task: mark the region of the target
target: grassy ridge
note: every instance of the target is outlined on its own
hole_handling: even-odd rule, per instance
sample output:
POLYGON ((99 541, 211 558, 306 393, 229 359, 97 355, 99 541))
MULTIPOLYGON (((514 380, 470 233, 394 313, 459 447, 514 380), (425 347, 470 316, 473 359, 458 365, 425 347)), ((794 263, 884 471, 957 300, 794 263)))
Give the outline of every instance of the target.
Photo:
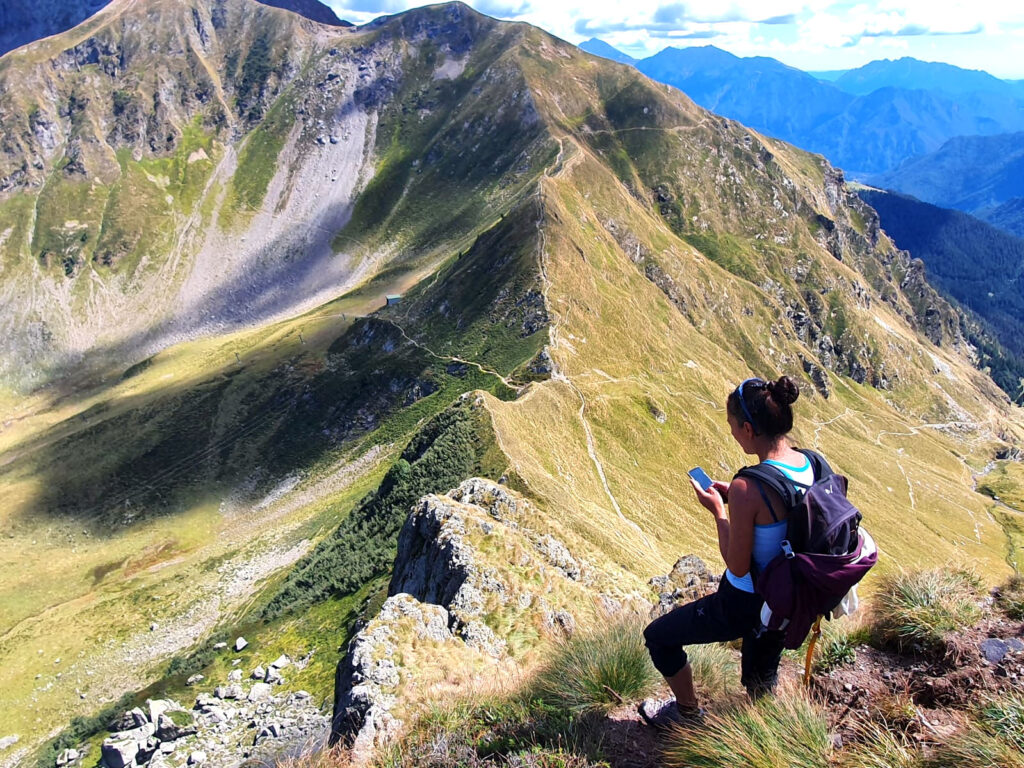
POLYGON ((268 618, 303 611, 313 604, 329 597, 351 594, 372 579, 387 575, 393 560, 398 533, 414 502, 426 494, 443 493, 474 475, 497 479, 508 468, 495 441, 486 412, 464 399, 429 421, 414 437, 388 472, 378 489, 367 496, 336 530, 294 568, 263 613, 268 618))

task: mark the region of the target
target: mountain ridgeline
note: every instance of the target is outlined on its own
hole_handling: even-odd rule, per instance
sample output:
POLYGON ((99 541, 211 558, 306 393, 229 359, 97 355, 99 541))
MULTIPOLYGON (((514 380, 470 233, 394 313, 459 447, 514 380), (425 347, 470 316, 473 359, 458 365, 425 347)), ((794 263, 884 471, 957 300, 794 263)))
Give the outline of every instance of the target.
MULTIPOLYGON (((110 4, 111 0, 11 0, 0 6, 0 56, 11 50, 43 38, 70 30, 110 4)), ((352 26, 349 22, 343 21, 326 5, 318 0, 258 0, 264 4, 292 11, 319 23, 337 26, 352 26)))
MULTIPOLYGON (((353 621, 374 618, 411 502, 482 474, 528 498, 529 526, 503 516, 495 483, 474 486, 473 541, 499 541, 504 570, 532 581, 531 615, 508 599, 486 617, 483 602, 464 605, 459 642, 480 641, 511 664, 531 659, 568 606, 596 614, 605 600, 645 601, 651 575, 665 573, 682 552, 717 553, 705 512, 683 504, 679 466, 701 464, 722 476, 745 461, 724 423, 723 398, 743 377, 788 374, 802 382, 797 442, 826 452, 872 512, 872 532, 894 563, 970 559, 983 575, 1003 577, 1017 522, 973 490, 972 472, 1024 440, 1019 414, 985 372, 962 313, 927 282, 924 267, 892 242, 872 210, 827 161, 707 111, 678 91, 525 25, 494 21, 459 3, 420 8, 355 28, 328 26, 249 0, 117 0, 85 24, 0 59, 0 296, 3 300, 2 385, 0 588, 0 686, 10 693, 2 721, 35 747, 85 705, 147 686, 189 698, 234 672, 223 638, 246 632, 245 669, 289 653, 288 683, 324 701, 353 621)), ((73 729, 49 748, 89 738, 73 729)), ((441 515, 448 503, 420 505, 441 515)))

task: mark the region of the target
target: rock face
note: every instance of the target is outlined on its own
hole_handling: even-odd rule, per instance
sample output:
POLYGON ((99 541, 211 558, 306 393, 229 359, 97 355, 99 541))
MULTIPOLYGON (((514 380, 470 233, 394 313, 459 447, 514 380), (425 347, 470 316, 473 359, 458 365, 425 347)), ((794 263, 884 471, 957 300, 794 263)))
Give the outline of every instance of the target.
MULTIPOLYGON (((576 621, 566 607, 579 604, 589 569, 557 537, 528 528, 535 515, 528 501, 493 481, 471 478, 445 496, 427 495, 415 505, 401 532, 387 600, 379 613, 354 636, 337 672, 332 741, 350 745, 357 760, 368 761, 374 746, 387 739, 401 725, 395 713, 401 702, 404 668, 394 659, 401 658, 411 669, 409 645, 414 642, 416 653, 444 654, 447 647, 466 660, 501 659, 507 652, 507 641, 492 630, 487 619, 498 612, 542 626, 553 636, 571 634, 576 621), (572 593, 576 599, 564 599, 562 607, 551 604, 572 593)), ((423 668, 417 668, 418 685, 422 685, 423 668)))
POLYGON ((703 560, 694 555, 687 555, 677 561, 668 575, 653 577, 649 583, 659 594, 659 601, 651 610, 652 618, 663 615, 677 606, 690 602, 716 590, 721 577, 710 572, 703 560))

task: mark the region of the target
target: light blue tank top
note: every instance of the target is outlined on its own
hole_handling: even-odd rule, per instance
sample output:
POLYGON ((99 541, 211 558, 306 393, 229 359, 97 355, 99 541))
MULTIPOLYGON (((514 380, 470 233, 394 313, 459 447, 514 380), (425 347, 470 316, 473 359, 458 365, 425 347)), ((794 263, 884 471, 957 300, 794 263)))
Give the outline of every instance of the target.
MULTIPOLYGON (((781 543, 786 537, 787 521, 783 520, 776 523, 754 526, 752 558, 761 570, 779 554, 781 543)), ((773 460, 766 460, 764 463, 777 467, 788 477, 795 482, 807 487, 814 482, 814 472, 809 458, 805 458, 805 464, 801 467, 796 467, 773 460)), ((740 578, 727 569, 726 576, 730 583, 739 590, 751 593, 755 591, 752 578, 749 572, 740 578)), ((803 490, 798 486, 793 486, 797 490, 803 490)))

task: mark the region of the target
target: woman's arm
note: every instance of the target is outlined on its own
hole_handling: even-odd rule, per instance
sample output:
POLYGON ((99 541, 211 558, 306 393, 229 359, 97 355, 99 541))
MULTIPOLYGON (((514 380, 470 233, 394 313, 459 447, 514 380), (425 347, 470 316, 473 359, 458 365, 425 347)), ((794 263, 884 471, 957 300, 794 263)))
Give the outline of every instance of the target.
POLYGON ((723 497, 714 486, 705 492, 691 480, 700 503, 715 516, 720 551, 725 562, 730 571, 737 576, 741 577, 749 572, 752 552, 754 519, 760 502, 759 498, 744 478, 738 478, 730 484, 728 492, 729 510, 727 515, 723 497))

